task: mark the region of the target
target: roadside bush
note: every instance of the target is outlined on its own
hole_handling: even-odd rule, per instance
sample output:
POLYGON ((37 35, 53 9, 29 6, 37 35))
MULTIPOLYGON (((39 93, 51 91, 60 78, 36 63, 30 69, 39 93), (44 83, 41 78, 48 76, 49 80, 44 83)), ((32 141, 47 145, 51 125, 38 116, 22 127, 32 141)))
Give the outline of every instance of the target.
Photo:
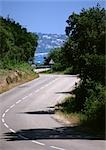
POLYGON ((52 67, 53 71, 63 71, 63 67, 62 67, 61 63, 55 63, 52 67))
POLYGON ((73 91, 75 95, 75 97, 70 97, 66 98, 64 102, 61 105, 60 103, 60 108, 63 112, 68 114, 71 113, 76 113, 81 115, 79 115, 80 119, 80 122, 95 129, 105 130, 105 102, 106 104, 105 98, 106 94, 105 92, 106 88, 102 85, 100 83, 96 83, 95 81, 86 80, 85 82, 80 83, 80 85, 73 91))
POLYGON ((91 95, 88 97, 87 97, 84 105, 84 109, 83 113, 85 114, 87 118, 87 122, 93 126, 95 127, 95 125, 99 127, 102 127, 103 130, 105 127, 104 128, 105 124, 105 95, 106 97, 105 92, 105 88, 104 88, 99 84, 97 84, 95 88, 95 92, 94 90, 91 95))
POLYGON ((83 111, 84 110, 84 106, 86 99, 93 95, 95 95, 95 97, 96 97, 103 87, 101 84, 96 82, 89 79, 90 80, 86 79, 85 80, 85 81, 80 82, 79 86, 74 90, 74 94, 76 95, 76 104, 77 102, 76 107, 77 107, 76 110, 79 111, 83 111))
POLYGON ((86 77, 86 79, 90 79, 96 82, 99 82, 97 81, 101 82, 101 84, 105 85, 105 55, 100 55, 94 54, 90 55, 92 54, 87 54, 85 55, 80 57, 80 67, 81 69, 80 76, 83 81, 86 77))
POLYGON ((76 104, 75 97, 68 97, 66 98, 65 98, 64 102, 58 105, 59 106, 60 106, 61 111, 65 112, 66 113, 70 113, 75 112, 76 104))
POLYGON ((73 74, 73 66, 71 67, 69 67, 65 69, 64 74, 73 74))

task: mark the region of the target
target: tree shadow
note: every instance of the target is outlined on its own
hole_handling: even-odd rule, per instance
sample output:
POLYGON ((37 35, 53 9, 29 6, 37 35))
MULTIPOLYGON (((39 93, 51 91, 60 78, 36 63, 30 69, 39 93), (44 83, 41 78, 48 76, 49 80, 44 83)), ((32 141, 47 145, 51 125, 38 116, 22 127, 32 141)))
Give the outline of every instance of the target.
POLYGON ((39 114, 40 115, 53 114, 55 113, 55 110, 44 110, 46 111, 42 110, 41 111, 37 111, 27 112, 23 112, 26 114, 32 114, 36 115, 39 114))
POLYGON ((77 85, 76 87, 75 85, 75 87, 72 87, 74 88, 69 91, 64 91, 56 92, 56 94, 67 94, 74 95, 76 90, 77 85))
MULTIPOLYGON (((105 135, 101 134, 98 134, 93 132, 81 125, 77 126, 73 126, 75 127, 68 126, 64 127, 53 128, 49 129, 51 128, 44 128, 28 129, 23 129, 19 130, 14 133, 12 132, 4 133, 4 139, 6 139, 8 141, 12 141, 29 140, 42 140, 49 139, 47 140, 52 139, 52 140, 59 139, 57 140, 62 139, 66 140, 69 139, 78 139, 85 140, 83 139, 94 140, 103 140, 105 139, 105 135)), ((44 110, 28 112, 24 112, 24 114, 35 115, 41 115, 54 114, 56 109, 55 108, 54 106, 51 106, 46 108, 50 108, 48 110, 44 110)))
POLYGON ((45 115, 50 114, 48 115, 55 114, 55 111, 60 110, 54 106, 49 106, 49 108, 48 106, 46 110, 33 111, 29 112, 22 112, 22 115, 24 113, 25 114, 38 115, 45 115))
POLYGON ((56 94, 72 94, 72 92, 71 91, 68 91, 64 92, 56 92, 56 94))
POLYGON ((44 139, 50 140, 50 139, 54 140, 59 139, 57 140, 62 139, 66 140, 69 139, 78 139, 85 140, 83 139, 92 140, 104 140, 105 138, 105 137, 100 135, 96 135, 89 133, 89 130, 88 132, 86 131, 85 133, 84 129, 79 126, 75 126, 77 127, 61 127, 49 129, 48 127, 48 129, 44 128, 28 129, 24 129, 17 131, 15 132, 17 133, 7 132, 9 133, 4 133, 5 138, 3 139, 6 139, 8 141, 12 141, 33 140, 46 140, 44 139))

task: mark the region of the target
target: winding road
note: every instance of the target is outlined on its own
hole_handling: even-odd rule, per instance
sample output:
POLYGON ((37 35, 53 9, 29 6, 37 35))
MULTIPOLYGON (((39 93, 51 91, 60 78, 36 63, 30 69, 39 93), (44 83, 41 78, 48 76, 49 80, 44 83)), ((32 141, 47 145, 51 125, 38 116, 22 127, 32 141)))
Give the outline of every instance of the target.
POLYGON ((73 87, 76 81, 77 83, 79 79, 75 76, 65 75, 47 75, 41 74, 39 78, 32 81, 16 87, 0 95, 0 122, 1 120, 0 127, 0 150, 105 150, 105 142, 103 139, 97 138, 87 134, 86 132, 80 131, 78 127, 71 127, 55 120, 54 117, 54 106, 58 103, 62 101, 67 94, 73 87))

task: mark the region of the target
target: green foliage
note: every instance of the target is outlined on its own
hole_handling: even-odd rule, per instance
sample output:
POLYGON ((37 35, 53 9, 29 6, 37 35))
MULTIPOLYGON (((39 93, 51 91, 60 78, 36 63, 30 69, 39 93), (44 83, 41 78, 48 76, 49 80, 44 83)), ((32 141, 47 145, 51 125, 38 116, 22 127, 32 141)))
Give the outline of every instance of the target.
POLYGON ((74 13, 71 15, 69 17, 67 21, 69 28, 70 26, 70 30, 69 35, 71 39, 72 36, 72 40, 73 40, 78 44, 78 48, 81 52, 81 54, 88 53, 94 53, 95 51, 100 54, 104 54, 105 42, 104 44, 105 30, 105 11, 104 9, 99 7, 99 5, 96 5, 98 6, 88 9, 89 10, 83 9, 79 15, 74 13), (102 41, 102 45, 100 44, 102 41))
POLYGON ((97 82, 99 81, 100 82, 103 84, 105 84, 105 55, 101 55, 93 54, 89 55, 91 54, 88 54, 84 55, 80 57, 80 61, 78 62, 80 62, 80 66, 82 66, 80 72, 80 76, 82 79, 83 80, 88 79, 93 80, 97 82))
POLYGON ((52 50, 51 51, 49 54, 50 59, 53 59, 54 62, 57 63, 60 61, 61 61, 61 48, 56 48, 52 50))
POLYGON ((13 20, 9 18, 6 19, 2 17, 0 17, 0 39, 1 43, 0 44, 0 59, 1 57, 0 63, 0 67, 5 68, 7 68, 9 64, 12 64, 20 62, 27 62, 30 57, 33 57, 36 49, 37 43, 37 39, 38 39, 37 35, 30 32, 27 32, 27 29, 22 27, 19 23, 17 23, 13 20))
POLYGON ((53 71, 63 71, 63 66, 62 68, 61 63, 55 63, 52 67, 53 71))
POLYGON ((61 107, 61 111, 66 112, 64 113, 69 113, 76 112, 75 107, 76 109, 76 106, 75 97, 67 97, 64 101, 64 102, 57 106, 59 107, 60 106, 61 107))
POLYGON ((94 68, 96 68, 95 72, 98 72, 98 76, 102 77, 101 81, 102 80, 104 80, 103 76, 104 72, 104 64, 105 44, 105 37, 106 33, 105 28, 106 20, 105 13, 105 9, 100 7, 98 4, 97 6, 92 8, 86 9, 82 9, 82 12, 81 10, 80 14, 73 13, 69 16, 67 21, 66 21, 68 25, 66 28, 66 35, 68 35, 67 41, 64 43, 63 47, 60 48, 60 50, 55 50, 53 51, 51 57, 57 62, 55 63, 60 63, 63 68, 64 71, 65 69, 73 66, 73 72, 74 74, 79 73, 83 76, 85 73, 85 72, 90 71, 89 74, 90 72, 89 78, 91 78, 95 80, 93 76, 92 78, 94 68), (93 60, 93 58, 95 60, 95 64, 93 60), (89 68, 91 68, 92 67, 91 71, 89 68))
MULTIPOLYGON (((81 62, 81 57, 85 57, 87 58, 87 54, 89 58, 90 58, 89 56, 94 57, 91 55, 104 55, 105 53, 105 34, 106 36, 105 27, 105 10, 101 8, 98 6, 85 10, 84 8, 79 15, 74 13, 71 15, 69 17, 67 21, 70 30, 69 35, 69 39, 67 45, 66 43, 66 47, 69 47, 67 51, 70 51, 71 49, 71 58, 69 54, 68 55, 67 57, 70 57, 71 61, 73 66, 78 68, 79 73, 80 72, 87 67, 83 62, 83 66, 81 62)), ((86 64, 89 64, 89 59, 87 59, 86 64)), ((66 50, 65 48, 64 51, 66 50)), ((69 61, 69 58, 68 59, 69 61)))
POLYGON ((105 92, 105 88, 101 86, 103 85, 99 84, 96 84, 95 87, 95 91, 91 90, 93 91, 87 91, 90 93, 88 97, 86 97, 86 100, 84 104, 84 113, 87 115, 88 119, 92 121, 92 120, 96 120, 101 119, 102 121, 105 115, 105 95, 106 97, 105 92))
POLYGON ((76 113, 78 114, 80 119, 80 123, 85 124, 95 129, 99 129, 104 130, 105 128, 105 108, 106 98, 105 100, 106 94, 106 89, 100 83, 96 83, 92 81, 88 81, 85 83, 81 83, 79 87, 75 89, 74 93, 75 95, 75 97, 69 97, 64 100, 63 103, 59 104, 58 106, 61 111, 67 114, 76 113))
POLYGON ((64 110, 69 112, 73 112, 82 113, 85 117, 85 121, 96 128, 101 126, 103 130, 104 128, 105 116, 105 94, 104 94, 106 90, 105 87, 105 41, 106 29, 105 31, 106 22, 105 9, 100 7, 98 4, 96 7, 91 8, 87 9, 83 9, 80 13, 80 14, 73 13, 69 16, 67 21, 66 21, 68 25, 66 28, 66 35, 68 36, 67 40, 64 44, 64 45, 61 49, 61 57, 62 59, 56 62, 62 62, 61 65, 64 61, 64 65, 65 73, 78 73, 80 76, 81 80, 80 85, 74 90, 75 98, 69 98, 63 105, 62 103, 63 109, 64 110))
POLYGON ((71 67, 69 67, 65 69, 64 74, 73 74, 73 66, 71 67))
POLYGON ((52 50, 51 51, 49 54, 47 60, 46 58, 46 63, 48 60, 48 64, 51 59, 54 61, 54 64, 52 68, 54 71, 63 71, 65 67, 65 63, 63 62, 63 58, 62 49, 60 48, 56 48, 52 50))
POLYGON ((77 106, 76 110, 79 111, 83 111, 85 109, 85 105, 86 99, 91 97, 95 95, 96 98, 97 96, 98 98, 99 94, 104 94, 100 91, 104 90, 104 86, 99 83, 96 82, 91 80, 91 81, 87 79, 86 80, 86 81, 81 82, 79 86, 75 89, 74 94, 77 96, 75 97, 77 105, 75 106, 77 106))

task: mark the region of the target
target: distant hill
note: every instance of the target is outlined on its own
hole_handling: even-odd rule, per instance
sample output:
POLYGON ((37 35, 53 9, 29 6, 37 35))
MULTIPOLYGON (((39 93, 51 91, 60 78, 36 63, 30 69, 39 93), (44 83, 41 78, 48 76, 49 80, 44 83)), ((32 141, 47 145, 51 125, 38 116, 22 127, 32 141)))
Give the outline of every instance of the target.
POLYGON ((61 34, 53 34, 39 33, 35 33, 37 34, 39 38, 38 42, 38 46, 35 53, 35 59, 34 59, 36 64, 39 63, 39 64, 43 63, 43 59, 46 55, 47 57, 48 52, 50 52, 50 50, 58 47, 61 47, 63 43, 66 39, 66 36, 61 34))
POLYGON ((64 35, 58 34, 60 35, 56 34, 49 34, 37 33, 38 37, 39 37, 37 51, 36 49, 36 53, 45 53, 50 51, 51 49, 62 46, 63 42, 64 40, 65 42, 66 36, 64 35))

